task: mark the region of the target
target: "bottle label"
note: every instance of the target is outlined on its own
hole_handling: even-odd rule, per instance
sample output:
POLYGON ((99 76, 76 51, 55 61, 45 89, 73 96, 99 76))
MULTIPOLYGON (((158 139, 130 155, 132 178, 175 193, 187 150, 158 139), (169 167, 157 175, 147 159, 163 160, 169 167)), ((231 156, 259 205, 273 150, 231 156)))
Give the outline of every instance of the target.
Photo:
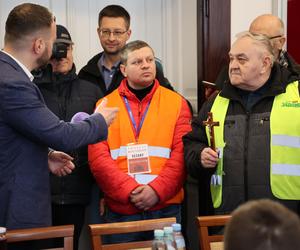
POLYGON ((179 250, 185 250, 185 243, 183 239, 175 239, 177 248, 179 250))

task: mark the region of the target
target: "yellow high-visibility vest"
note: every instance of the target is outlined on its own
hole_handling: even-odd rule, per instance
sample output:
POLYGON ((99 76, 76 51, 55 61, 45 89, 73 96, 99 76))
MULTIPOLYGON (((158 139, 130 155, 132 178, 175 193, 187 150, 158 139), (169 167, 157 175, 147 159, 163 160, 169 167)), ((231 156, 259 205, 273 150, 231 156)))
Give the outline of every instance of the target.
MULTIPOLYGON (((295 200, 300 200, 300 101, 298 85, 298 80, 286 86, 286 92, 276 96, 274 99, 270 117, 270 133, 271 137, 270 146, 271 158, 270 165, 270 177, 271 189, 274 196, 280 199, 295 200)), ((220 126, 214 127, 215 131, 215 137, 216 147, 220 153, 220 158, 215 173, 212 177, 211 182, 211 193, 214 207, 217 208, 221 205, 222 201, 223 165, 223 150, 225 146, 224 137, 224 124, 230 100, 218 95, 215 100, 211 109, 215 121, 219 121, 220 126)), ((209 142, 209 135, 208 128, 206 128, 207 137, 209 142)))

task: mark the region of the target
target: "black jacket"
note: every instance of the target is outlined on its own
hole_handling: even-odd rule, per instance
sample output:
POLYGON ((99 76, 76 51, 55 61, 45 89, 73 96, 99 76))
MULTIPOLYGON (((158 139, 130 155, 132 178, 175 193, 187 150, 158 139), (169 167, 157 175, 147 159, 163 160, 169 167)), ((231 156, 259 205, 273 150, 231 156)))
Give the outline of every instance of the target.
MULTIPOLYGON (((285 92, 286 86, 290 83, 298 79, 298 75, 291 72, 275 63, 273 67, 270 78, 259 90, 252 92, 243 91, 233 86, 226 81, 220 93, 220 96, 230 99, 224 125, 224 139, 226 143, 224 150, 224 167, 222 203, 220 207, 214 211, 216 213, 230 213, 238 206, 245 201, 253 199, 266 198, 277 200, 272 194, 270 186, 270 114, 275 96, 285 92)), ((202 107, 198 116, 192 123, 192 132, 183 137, 185 162, 188 169, 189 174, 205 183, 204 189, 209 192, 210 177, 214 173, 215 169, 207 169, 202 166, 200 160, 200 154, 203 149, 208 146, 205 128, 201 123, 207 119, 207 114, 211 109, 216 96, 209 99, 202 107)), ((299 201, 288 201, 280 200, 280 202, 296 212, 297 212, 299 201)), ((207 209, 213 212, 210 196, 207 198, 210 203, 207 209)))
MULTIPOLYGON (((95 104, 103 95, 99 87, 77 77, 74 64, 71 71, 66 75, 52 73, 51 64, 46 69, 35 74, 34 82, 37 84, 44 97, 46 104, 50 110, 58 116, 61 120, 70 121, 74 114, 81 111, 91 114, 94 110, 95 104)), ((67 153, 74 157, 75 169, 72 174, 62 177, 58 177, 52 174, 51 175, 51 188, 52 202, 56 204, 88 204, 90 197, 90 193, 93 182, 93 178, 88 165, 87 151, 87 147, 84 147, 67 153)))
MULTIPOLYGON (((79 77, 80 78, 93 83, 99 86, 104 94, 105 95, 109 94, 119 86, 124 77, 121 72, 119 68, 117 70, 112 79, 111 85, 110 85, 108 90, 106 90, 106 86, 103 78, 97 64, 103 53, 104 52, 101 52, 93 57, 80 71, 78 75, 79 77)), ((167 78, 165 78, 161 68, 156 65, 156 78, 162 86, 163 86, 169 89, 173 90, 173 88, 169 82, 167 78)))

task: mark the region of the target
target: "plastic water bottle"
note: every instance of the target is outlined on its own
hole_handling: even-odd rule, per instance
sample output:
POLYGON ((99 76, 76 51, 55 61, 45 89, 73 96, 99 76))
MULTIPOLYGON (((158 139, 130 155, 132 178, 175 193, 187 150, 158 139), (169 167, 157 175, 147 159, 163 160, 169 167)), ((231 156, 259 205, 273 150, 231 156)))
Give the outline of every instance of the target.
POLYGON ((173 233, 173 228, 171 227, 164 227, 164 239, 166 247, 166 250, 176 250, 176 244, 174 240, 173 233))
POLYGON ((166 248, 164 240, 164 231, 162 230, 156 229, 158 230, 154 230, 154 239, 152 243, 152 250, 165 250, 166 248))
POLYGON ((6 228, 4 227, 0 227, 0 250, 7 250, 7 243, 6 232, 6 228))
POLYGON ((175 240, 177 250, 185 250, 186 248, 185 241, 183 236, 181 232, 181 224, 177 223, 173 223, 175 224, 172 224, 174 240, 175 240))

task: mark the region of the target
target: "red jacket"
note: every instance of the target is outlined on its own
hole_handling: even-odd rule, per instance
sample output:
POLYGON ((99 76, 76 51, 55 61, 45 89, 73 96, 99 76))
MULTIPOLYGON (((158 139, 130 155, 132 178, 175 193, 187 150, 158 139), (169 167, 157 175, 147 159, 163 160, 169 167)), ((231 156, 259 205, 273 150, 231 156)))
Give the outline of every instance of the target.
MULTIPOLYGON (((106 203, 111 210, 123 214, 134 214, 140 212, 130 201, 129 197, 131 193, 136 187, 140 185, 135 179, 119 168, 116 160, 112 159, 108 143, 105 141, 100 143, 89 146, 89 158, 91 170, 99 185, 105 194, 106 203)), ((161 170, 157 178, 156 178, 148 184, 154 189, 159 197, 159 203, 154 206, 151 210, 156 210, 168 205, 166 202, 175 196, 182 188, 185 177, 185 171, 183 155, 183 149, 182 136, 191 130, 190 124, 191 114, 188 105, 181 96, 182 101, 181 110, 175 125, 174 133, 172 142, 170 158, 166 160, 165 166, 161 170)), ((157 81, 149 94, 141 101, 132 93, 129 90, 126 85, 126 80, 123 80, 117 91, 121 97, 126 96, 129 102, 135 120, 138 125, 143 114, 149 102, 158 88, 162 88, 157 81)), ((162 123, 165 121, 157 121, 157 123, 162 123)), ((111 98, 109 94, 108 99, 111 98)))

